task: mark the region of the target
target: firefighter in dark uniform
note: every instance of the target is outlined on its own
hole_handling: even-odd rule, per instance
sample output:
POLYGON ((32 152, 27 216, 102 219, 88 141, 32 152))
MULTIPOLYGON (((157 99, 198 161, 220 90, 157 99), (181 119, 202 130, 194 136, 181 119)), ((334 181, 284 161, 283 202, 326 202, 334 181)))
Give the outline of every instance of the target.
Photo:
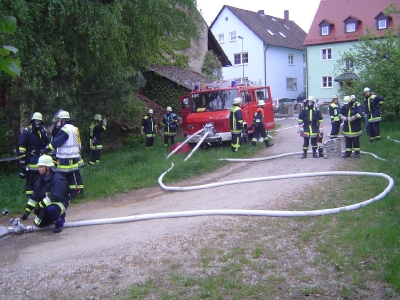
POLYGON ((266 132, 263 120, 264 120, 264 107, 265 103, 263 100, 259 100, 257 110, 255 114, 254 113, 253 125, 255 129, 254 130, 252 141, 252 146, 256 146, 257 142, 261 135, 261 143, 262 141, 265 143, 265 147, 270 147, 274 145, 275 144, 270 143, 266 132))
POLYGON ((19 162, 21 169, 20 178, 26 178, 26 187, 25 185, 26 195, 29 197, 33 192, 34 184, 38 175, 38 168, 37 163, 40 156, 40 150, 44 147, 49 143, 49 139, 43 122, 42 114, 36 111, 31 118, 31 125, 30 125, 24 129, 19 139, 19 162))
POLYGON ((21 218, 23 220, 27 220, 30 213, 33 211, 35 215, 34 224, 38 227, 45 227, 55 223, 54 233, 59 233, 62 231, 66 215, 66 210, 68 207, 70 199, 68 184, 65 178, 57 172, 52 159, 50 155, 42 155, 38 161, 38 171, 40 175, 35 183, 33 192, 28 201, 25 210, 25 212, 21 218))
POLYGON ((164 127, 164 147, 168 147, 168 141, 170 138, 171 142, 171 145, 174 144, 174 137, 176 136, 177 130, 177 116, 176 114, 172 112, 172 108, 171 107, 167 107, 167 115, 166 113, 163 119, 164 127))
POLYGON ((313 154, 313 158, 318 158, 317 149, 318 147, 317 142, 317 138, 319 133, 323 134, 323 119, 322 115, 319 110, 314 107, 314 97, 310 95, 307 99, 308 103, 304 110, 301 110, 298 119, 299 127, 299 131, 304 140, 302 150, 303 148, 303 153, 301 159, 307 158, 307 153, 311 138, 311 143, 313 154))
POLYGON ((242 112, 239 105, 240 105, 241 99, 242 98, 238 97, 233 100, 233 105, 230 109, 230 122, 231 134, 232 138, 231 139, 231 147, 233 152, 237 152, 239 150, 240 144, 240 140, 243 128, 243 119, 242 112))
POLYGON ((380 126, 381 116, 380 107, 384 102, 384 97, 377 95, 371 93, 370 89, 367 87, 363 89, 365 97, 364 104, 365 113, 367 114, 368 118, 368 122, 370 139, 370 143, 374 142, 375 140, 379 141, 381 139, 380 130, 380 126))
POLYGON ((153 115, 153 110, 149 109, 147 115, 143 117, 141 125, 141 134, 146 136, 146 142, 145 149, 149 149, 153 148, 154 138, 157 133, 157 124, 155 119, 153 115))
POLYGON ((61 111, 58 116, 60 129, 57 135, 53 139, 51 143, 41 150, 42 153, 48 153, 56 149, 57 167, 58 172, 64 175, 69 185, 69 189, 71 200, 75 199, 77 192, 77 183, 76 174, 79 170, 80 152, 80 141, 79 130, 71 124, 69 112, 65 111, 61 111))
POLYGON ((330 139, 338 138, 338 136, 340 128, 341 121, 339 117, 339 113, 340 107, 338 100, 338 96, 334 95, 332 98, 332 101, 329 107, 329 113, 331 121, 331 126, 330 139))
POLYGON ((359 138, 362 134, 361 120, 363 115, 362 107, 355 102, 351 101, 351 96, 344 96, 344 105, 341 107, 339 117, 343 122, 343 126, 342 130, 345 137, 345 154, 341 157, 346 158, 350 157, 353 150, 355 154, 354 157, 359 159, 360 155, 360 143, 359 138))
POLYGON ((89 127, 89 135, 90 137, 89 142, 91 154, 91 157, 89 162, 90 166, 100 162, 100 159, 102 147, 102 138, 103 134, 106 130, 106 121, 101 118, 103 117, 99 114, 96 114, 93 121, 89 127))

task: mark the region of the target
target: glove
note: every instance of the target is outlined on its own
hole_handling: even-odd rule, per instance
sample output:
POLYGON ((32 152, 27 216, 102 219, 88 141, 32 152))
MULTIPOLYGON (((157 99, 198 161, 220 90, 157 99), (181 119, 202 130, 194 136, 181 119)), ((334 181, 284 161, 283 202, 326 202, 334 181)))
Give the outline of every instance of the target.
POLYGON ((46 146, 46 147, 42 149, 40 153, 42 154, 46 154, 52 151, 50 150, 49 146, 46 146))
POLYGON ((323 128, 319 128, 319 133, 323 133, 323 128))
POLYGON ((352 116, 350 119, 350 122, 354 121, 356 118, 356 116, 352 116))
POLYGON ((27 220, 30 213, 31 212, 25 211, 26 212, 22 215, 21 220, 25 220, 23 221, 27 220))
POLYGON ((299 132, 304 132, 304 129, 302 125, 300 125, 299 128, 299 132))

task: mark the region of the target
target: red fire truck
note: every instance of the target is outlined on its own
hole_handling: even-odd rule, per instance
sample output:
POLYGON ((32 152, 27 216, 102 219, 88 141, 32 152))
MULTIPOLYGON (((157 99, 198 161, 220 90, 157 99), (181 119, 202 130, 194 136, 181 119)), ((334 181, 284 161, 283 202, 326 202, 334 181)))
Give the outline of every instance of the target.
POLYGON ((243 116, 244 126, 242 142, 244 143, 248 142, 248 136, 255 130, 251 128, 252 121, 257 108, 257 104, 258 100, 265 100, 264 113, 264 123, 266 130, 275 128, 274 117, 274 113, 272 103, 272 98, 269 86, 234 85, 226 87, 221 87, 221 83, 204 86, 198 90, 191 92, 189 95, 181 97, 182 111, 182 123, 184 135, 190 139, 190 143, 198 143, 203 135, 198 133, 204 127, 209 133, 204 142, 222 142, 231 140, 230 124, 229 121, 230 108, 233 104, 233 99, 240 97, 242 101, 240 105, 243 116))

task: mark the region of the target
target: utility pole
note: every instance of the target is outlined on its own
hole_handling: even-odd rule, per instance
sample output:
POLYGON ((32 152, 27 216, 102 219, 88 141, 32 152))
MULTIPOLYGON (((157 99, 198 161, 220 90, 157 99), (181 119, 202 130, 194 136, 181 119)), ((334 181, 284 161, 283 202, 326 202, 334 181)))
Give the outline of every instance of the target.
POLYGON ((241 36, 237 36, 238 38, 242 40, 242 51, 241 55, 242 69, 242 83, 244 83, 244 65, 243 56, 244 52, 243 47, 243 42, 244 38, 241 36))

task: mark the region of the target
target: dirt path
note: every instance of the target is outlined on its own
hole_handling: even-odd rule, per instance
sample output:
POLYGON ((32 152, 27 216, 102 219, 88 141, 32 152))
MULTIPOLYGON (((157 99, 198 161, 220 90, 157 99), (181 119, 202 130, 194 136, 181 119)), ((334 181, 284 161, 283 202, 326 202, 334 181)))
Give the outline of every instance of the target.
MULTIPOLYGON (((1 271, 1 286, 0 299, 43 299, 69 297, 82 299, 96 294, 100 299, 113 291, 128 289, 131 284, 145 281, 155 268, 162 268, 162 261, 169 256, 177 257, 184 251, 192 235, 207 236, 210 227, 226 226, 227 223, 236 224, 241 221, 243 217, 221 216, 211 216, 144 221, 114 225, 105 225, 74 228, 66 228, 60 235, 49 232, 38 232, 20 235, 9 235, 0 239, 1 271)), ((292 179, 286 180, 254 183, 238 186, 234 185, 190 192, 166 192, 157 187, 134 191, 98 201, 71 206, 67 213, 67 222, 73 221, 165 212, 194 210, 235 208, 240 209, 283 209, 296 199, 296 192, 304 185, 305 179, 292 179)), ((342 163, 340 159, 301 159, 299 155, 267 161, 254 163, 233 163, 211 174, 205 175, 195 180, 179 182, 180 186, 200 184, 244 178, 333 170, 338 164, 342 163)), ((270 156, 284 153, 301 151, 302 140, 298 137, 295 119, 283 119, 275 121, 284 128, 294 127, 279 132, 274 140, 275 147, 263 150, 261 155, 270 156)), ((196 249, 191 249, 192 255, 197 256, 196 249)))

